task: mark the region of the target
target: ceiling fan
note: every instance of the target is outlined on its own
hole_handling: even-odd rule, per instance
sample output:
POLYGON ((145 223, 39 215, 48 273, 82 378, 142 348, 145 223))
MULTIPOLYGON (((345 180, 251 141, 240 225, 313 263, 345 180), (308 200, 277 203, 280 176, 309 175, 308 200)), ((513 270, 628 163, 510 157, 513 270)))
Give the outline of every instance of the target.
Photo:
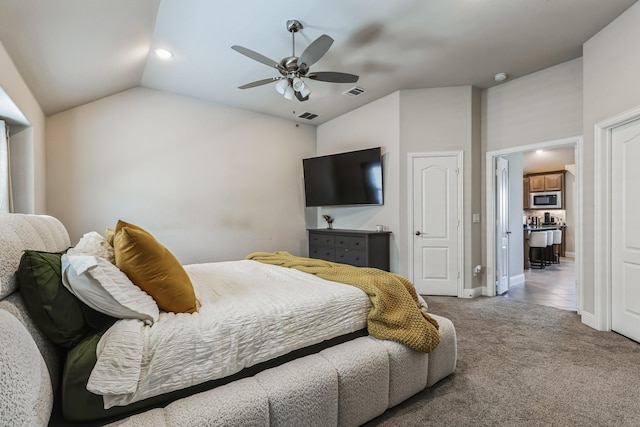
POLYGON ((310 90, 301 79, 306 78, 319 81, 338 83, 356 83, 360 77, 352 74, 337 72, 310 72, 310 67, 326 54, 334 40, 326 34, 321 35, 306 48, 298 58, 295 54, 295 33, 302 29, 303 25, 297 20, 287 20, 286 27, 292 35, 292 55, 277 62, 265 56, 247 48, 235 45, 230 48, 254 60, 276 69, 282 75, 275 77, 259 80, 239 86, 240 89, 247 89, 277 81, 275 89, 287 99, 291 100, 295 97, 300 101, 305 101, 309 99, 310 90))

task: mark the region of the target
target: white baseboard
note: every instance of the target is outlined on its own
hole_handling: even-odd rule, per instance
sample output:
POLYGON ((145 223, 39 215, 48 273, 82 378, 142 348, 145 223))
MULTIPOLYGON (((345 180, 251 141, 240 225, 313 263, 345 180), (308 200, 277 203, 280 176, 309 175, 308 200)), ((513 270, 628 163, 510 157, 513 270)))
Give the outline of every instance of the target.
POLYGON ((581 319, 582 323, 594 329, 598 330, 602 330, 600 324, 600 323, 597 318, 594 314, 588 313, 583 311, 581 314, 581 319))
POLYGON ((481 296, 482 296, 482 291, 483 287, 476 287, 474 288, 465 288, 463 291, 463 298, 475 298, 481 296))
POLYGON ((570 258, 575 258, 575 252, 565 252, 565 257, 570 258))
POLYGON ((512 286, 520 285, 525 283, 525 277, 524 273, 522 274, 510 277, 510 280, 509 285, 512 286))

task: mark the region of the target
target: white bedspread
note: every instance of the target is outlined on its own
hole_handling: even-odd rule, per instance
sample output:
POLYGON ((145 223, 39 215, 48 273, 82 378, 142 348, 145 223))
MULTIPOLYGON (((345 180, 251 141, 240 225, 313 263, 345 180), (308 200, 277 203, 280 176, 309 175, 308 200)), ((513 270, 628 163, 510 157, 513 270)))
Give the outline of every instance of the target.
POLYGON ((94 393, 103 395, 105 408, 127 404, 157 395, 231 375, 245 368, 285 354, 297 349, 364 328, 371 303, 365 293, 354 287, 324 280, 312 275, 292 269, 263 264, 255 261, 243 260, 184 266, 194 286, 196 296, 201 304, 200 310, 193 314, 161 313, 158 321, 151 326, 145 325, 142 321, 130 319, 117 321, 104 335, 97 346, 97 362, 89 379, 87 389, 94 393))

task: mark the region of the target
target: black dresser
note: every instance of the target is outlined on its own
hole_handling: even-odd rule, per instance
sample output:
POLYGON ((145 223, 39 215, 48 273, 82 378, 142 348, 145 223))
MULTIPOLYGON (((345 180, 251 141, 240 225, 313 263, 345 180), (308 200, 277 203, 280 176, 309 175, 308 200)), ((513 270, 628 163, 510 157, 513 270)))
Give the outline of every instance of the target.
POLYGON ((371 267, 390 271, 390 232, 383 232, 359 230, 319 229, 309 229, 309 257, 319 259, 362 267, 371 267))

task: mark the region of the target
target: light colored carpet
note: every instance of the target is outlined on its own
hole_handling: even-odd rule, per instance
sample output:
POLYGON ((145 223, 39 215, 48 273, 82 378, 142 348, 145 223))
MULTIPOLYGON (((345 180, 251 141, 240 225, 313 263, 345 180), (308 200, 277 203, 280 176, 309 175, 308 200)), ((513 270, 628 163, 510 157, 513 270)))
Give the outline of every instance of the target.
POLYGON ((577 313, 505 298, 460 299, 451 297, 426 297, 431 312, 450 318, 456 327, 458 342, 458 365, 455 373, 370 422, 369 426, 640 426, 640 344, 612 332, 598 332, 582 324, 577 313))

